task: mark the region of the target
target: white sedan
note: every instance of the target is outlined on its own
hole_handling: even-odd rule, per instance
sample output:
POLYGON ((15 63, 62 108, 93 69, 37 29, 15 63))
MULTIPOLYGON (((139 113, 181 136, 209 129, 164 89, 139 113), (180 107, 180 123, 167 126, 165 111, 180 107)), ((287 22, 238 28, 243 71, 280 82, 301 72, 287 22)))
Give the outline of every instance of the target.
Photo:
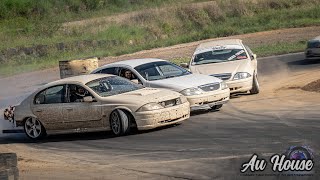
POLYGON ((223 40, 212 41, 200 44, 196 49, 191 60, 189 64, 184 63, 180 65, 187 68, 189 68, 192 73, 203 74, 212 76, 217 77, 225 81, 230 89, 230 93, 244 93, 249 91, 251 95, 252 94, 258 94, 259 92, 258 74, 256 54, 254 54, 248 46, 244 45, 240 39, 229 39, 223 40))
POLYGON ((12 110, 13 112, 7 113, 8 120, 13 118, 16 122, 16 125, 23 127, 27 136, 32 139, 38 139, 43 137, 48 134, 94 131, 99 131, 110 130, 117 136, 125 134, 129 132, 131 128, 136 128, 139 130, 144 130, 172 124, 179 123, 189 118, 190 114, 189 104, 186 98, 180 94, 169 90, 150 88, 144 88, 125 79, 114 75, 82 75, 59 80, 46 84, 28 97, 12 110))
POLYGON ((112 74, 128 78, 132 81, 141 84, 145 87, 166 88, 180 93, 187 97, 188 100, 192 109, 196 109, 205 107, 208 108, 217 109, 221 108, 223 104, 227 103, 230 95, 230 91, 226 84, 221 80, 215 77, 198 74, 193 74, 185 69, 165 60, 159 59, 135 59, 131 60, 121 61, 114 63, 108 64, 94 70, 91 74, 97 74, 101 73, 106 74, 112 74))

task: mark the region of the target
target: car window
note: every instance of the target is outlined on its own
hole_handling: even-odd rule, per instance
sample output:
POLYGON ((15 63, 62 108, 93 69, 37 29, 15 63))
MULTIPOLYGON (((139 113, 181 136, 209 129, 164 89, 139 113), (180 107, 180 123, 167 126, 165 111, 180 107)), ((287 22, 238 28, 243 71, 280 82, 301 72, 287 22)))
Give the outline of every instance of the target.
POLYGON ((107 68, 103 69, 100 71, 99 72, 99 73, 104 74, 110 74, 117 75, 116 68, 114 67, 110 67, 112 68, 107 68))
POLYGON ((89 96, 91 96, 94 100, 94 96, 90 93, 83 87, 79 85, 72 84, 68 84, 67 89, 67 102, 71 103, 75 103, 84 102, 84 97, 89 96))
POLYGON ((86 84, 86 85, 94 91, 100 96, 105 97, 120 94, 128 92, 137 90, 142 88, 141 86, 134 83, 129 80, 126 79, 118 76, 110 76, 112 77, 107 77, 98 79, 90 82, 86 84))
POLYGON ((37 94, 34 101, 35 104, 48 104, 61 103, 65 103, 65 87, 64 85, 61 85, 57 86, 51 87, 37 94))
POLYGON ((320 41, 309 41, 307 46, 309 47, 307 48, 320 48, 320 41))
POLYGON ((141 81, 134 72, 129 69, 125 68, 121 68, 119 71, 118 77, 119 76, 125 78, 129 80, 137 80, 140 84, 141 82, 141 81), (128 75, 129 74, 131 75, 128 75))
POLYGON ((148 63, 135 67, 135 69, 141 76, 147 80, 151 81, 169 78, 176 77, 189 74, 191 73, 185 69, 181 67, 166 61, 157 61, 159 62, 154 62, 148 63))
POLYGON ((36 104, 45 104, 45 91, 44 91, 40 92, 40 93, 36 95, 34 102, 36 104))
POLYGON ((175 68, 177 67, 170 65, 172 64, 164 64, 166 65, 159 66, 159 70, 160 69, 164 76, 169 76, 177 74, 181 74, 182 72, 180 68, 175 68))

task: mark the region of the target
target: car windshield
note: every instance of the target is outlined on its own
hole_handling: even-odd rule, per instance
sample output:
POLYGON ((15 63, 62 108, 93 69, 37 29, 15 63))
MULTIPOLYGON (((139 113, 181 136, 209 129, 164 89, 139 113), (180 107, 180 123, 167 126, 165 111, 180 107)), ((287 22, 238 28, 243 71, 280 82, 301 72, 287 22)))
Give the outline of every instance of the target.
POLYGON ((243 50, 242 46, 235 45, 231 46, 218 46, 211 48, 201 49, 197 51, 196 52, 193 58, 193 60, 192 65, 196 65, 212 63, 217 63, 231 61, 247 59, 248 58, 247 54, 244 49, 243 50))
POLYGON ((186 75, 191 73, 185 69, 181 67, 166 61, 160 61, 156 62, 153 62, 145 64, 135 67, 135 70, 145 79, 151 81, 157 80, 171 78, 186 75))
POLYGON ((137 90, 142 88, 142 86, 136 84, 124 78, 116 76, 110 76, 112 77, 108 77, 97 79, 86 84, 86 85, 94 91, 100 96, 105 97, 120 94, 128 92, 137 90))
POLYGON ((320 41, 309 41, 308 44, 308 48, 320 48, 320 41))

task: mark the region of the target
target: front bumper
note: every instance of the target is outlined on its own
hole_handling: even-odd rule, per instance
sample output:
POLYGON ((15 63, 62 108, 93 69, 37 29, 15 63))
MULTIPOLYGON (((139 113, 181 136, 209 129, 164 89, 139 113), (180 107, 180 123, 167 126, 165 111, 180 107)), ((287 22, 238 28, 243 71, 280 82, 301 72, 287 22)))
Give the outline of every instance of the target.
POLYGON ((167 108, 159 109, 159 110, 140 112, 135 112, 134 114, 136 121, 138 130, 146 130, 168 125, 177 123, 185 120, 189 118, 190 116, 190 107, 189 102, 186 102, 186 103, 179 105, 167 108))
POLYGON ((230 93, 229 89, 224 89, 226 90, 219 90, 206 92, 202 94, 198 95, 188 96, 186 96, 190 104, 191 110, 197 109, 200 107, 208 107, 208 108, 215 105, 219 105, 227 103, 229 101, 230 93))
POLYGON ((306 55, 306 57, 304 57, 308 60, 313 60, 320 59, 320 54, 318 55, 306 55))
POLYGON ((251 75, 251 77, 244 79, 238 80, 234 80, 226 81, 227 84, 230 90, 231 95, 233 93, 237 93, 246 92, 252 89, 253 78, 251 75))
POLYGON ((305 58, 309 60, 318 59, 320 59, 320 48, 310 48, 312 49, 307 49, 305 52, 305 58))

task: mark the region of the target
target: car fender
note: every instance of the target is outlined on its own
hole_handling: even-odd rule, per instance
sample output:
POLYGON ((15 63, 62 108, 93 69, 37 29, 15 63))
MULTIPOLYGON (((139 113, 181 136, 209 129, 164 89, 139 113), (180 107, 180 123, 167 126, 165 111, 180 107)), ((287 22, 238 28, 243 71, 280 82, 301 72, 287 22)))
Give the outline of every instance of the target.
POLYGON ((106 126, 109 126, 110 124, 109 119, 110 121, 110 115, 113 111, 118 110, 124 110, 128 112, 135 118, 133 111, 129 108, 125 106, 113 106, 115 107, 110 107, 104 110, 103 111, 103 117, 105 117, 106 126))

